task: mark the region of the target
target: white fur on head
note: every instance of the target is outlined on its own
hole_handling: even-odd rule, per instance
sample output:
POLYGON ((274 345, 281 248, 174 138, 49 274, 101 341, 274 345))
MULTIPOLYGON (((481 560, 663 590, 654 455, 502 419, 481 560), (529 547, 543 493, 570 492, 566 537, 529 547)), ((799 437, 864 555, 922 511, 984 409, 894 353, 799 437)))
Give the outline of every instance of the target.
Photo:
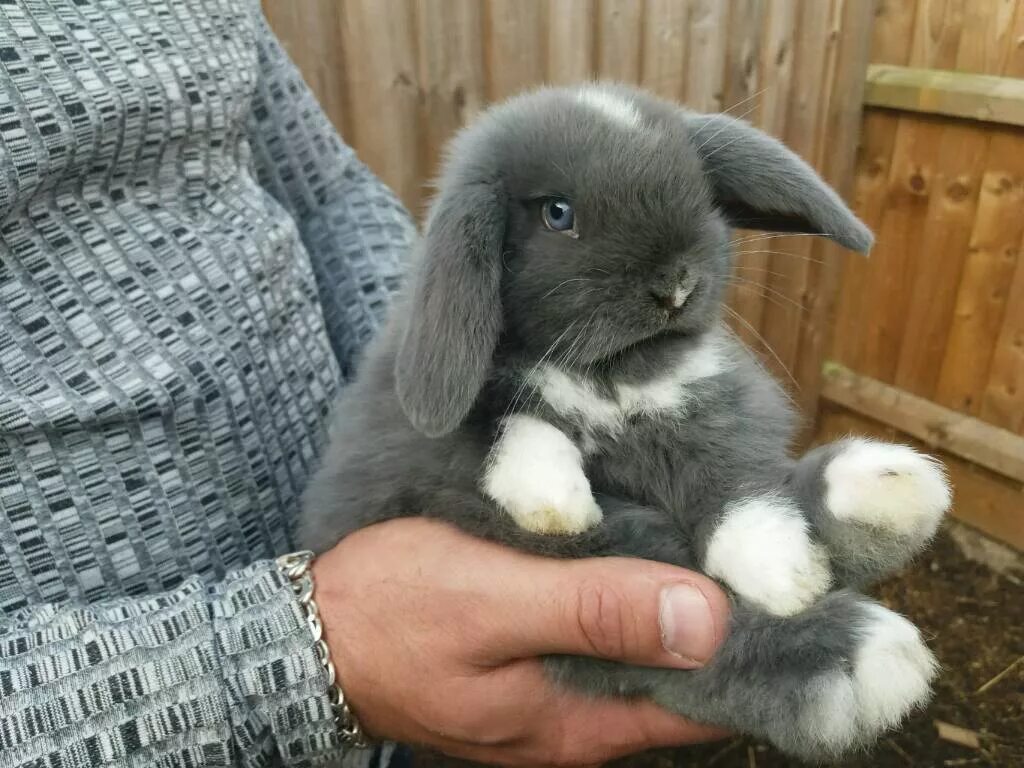
POLYGON ((600 86, 587 86, 577 90, 577 97, 580 102, 600 112, 603 116, 621 126, 631 129, 637 129, 641 127, 641 116, 636 107, 628 100, 600 86))
POLYGON ((782 498, 771 496, 755 496, 730 504, 709 542, 705 558, 705 572, 710 576, 721 579, 742 597, 776 615, 791 615, 800 611, 828 589, 831 579, 827 555, 824 549, 809 537, 807 522, 796 508, 782 498))
POLYGON ((907 447, 865 439, 849 440, 825 468, 826 504, 830 513, 838 519, 862 522, 904 535, 932 535, 951 502, 951 491, 940 463, 907 447))
POLYGON ((526 415, 514 415, 507 420, 502 434, 494 447, 481 483, 483 491, 505 509, 520 527, 537 532, 559 534, 580 532, 600 522, 603 513, 592 497, 589 481, 583 472, 583 459, 579 450, 565 434, 545 421, 526 415))

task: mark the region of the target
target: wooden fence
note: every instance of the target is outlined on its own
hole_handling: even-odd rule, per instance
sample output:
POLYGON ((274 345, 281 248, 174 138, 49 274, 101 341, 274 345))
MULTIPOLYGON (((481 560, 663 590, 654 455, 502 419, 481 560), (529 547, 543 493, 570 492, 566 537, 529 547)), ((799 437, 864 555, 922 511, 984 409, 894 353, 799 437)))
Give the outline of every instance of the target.
POLYGON ((263 0, 269 20, 346 139, 414 212, 421 212, 442 146, 451 133, 488 103, 542 82, 567 83, 605 78, 635 82, 696 109, 741 115, 788 143, 849 198, 877 235, 877 245, 867 261, 810 238, 779 238, 759 247, 741 246, 730 305, 742 316, 735 328, 792 387, 819 439, 850 431, 907 439, 907 434, 946 453, 958 492, 958 515, 1024 549, 1024 208, 1024 145, 1019 78, 1024 77, 1024 0, 346 0, 263 0), (932 69, 992 76, 970 82, 932 69))
POLYGON ((854 194, 856 210, 876 232, 877 244, 868 261, 847 260, 842 277, 830 357, 835 363, 825 381, 824 397, 843 408, 826 408, 821 427, 828 434, 849 430, 893 433, 892 425, 946 451, 957 489, 959 515, 1024 549, 1024 257, 1024 128, 1024 0, 882 0, 878 1, 854 194))

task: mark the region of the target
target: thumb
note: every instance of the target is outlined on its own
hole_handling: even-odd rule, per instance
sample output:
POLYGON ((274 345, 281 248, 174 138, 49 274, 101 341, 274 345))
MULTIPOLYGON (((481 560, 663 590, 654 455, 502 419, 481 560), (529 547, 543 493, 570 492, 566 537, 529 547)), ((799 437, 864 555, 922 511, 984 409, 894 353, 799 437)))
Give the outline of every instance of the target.
POLYGON ((496 628, 494 649, 505 659, 557 653, 579 654, 649 666, 692 668, 703 666, 715 652, 727 632, 729 601, 719 586, 703 575, 661 563, 628 558, 597 558, 578 560, 531 560, 522 572, 500 580, 497 586, 504 594, 496 596, 503 607, 501 626, 496 628))

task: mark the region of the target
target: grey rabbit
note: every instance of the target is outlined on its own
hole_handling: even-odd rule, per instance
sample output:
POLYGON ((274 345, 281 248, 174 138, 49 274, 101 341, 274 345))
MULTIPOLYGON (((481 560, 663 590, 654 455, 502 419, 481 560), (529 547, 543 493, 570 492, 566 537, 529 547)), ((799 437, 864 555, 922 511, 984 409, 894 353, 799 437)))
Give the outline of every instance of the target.
POLYGON ((810 760, 832 759, 867 745, 927 700, 937 665, 916 628, 904 618, 853 590, 899 568, 930 540, 951 501, 943 466, 907 447, 860 439, 841 440, 793 460, 788 453, 796 416, 783 391, 721 320, 723 293, 732 265, 731 227, 823 235, 854 251, 868 252, 873 235, 809 166, 780 143, 738 119, 690 112, 629 86, 598 84, 531 91, 487 110, 451 141, 408 288, 338 405, 333 440, 306 494, 298 538, 320 552, 354 530, 392 517, 422 515, 446 519, 471 533, 541 554, 560 557, 630 555, 699 570, 727 586, 734 605, 730 634, 710 664, 693 671, 644 668, 568 655, 544 660, 556 680, 593 695, 645 697, 681 715, 766 739, 794 756, 810 760))

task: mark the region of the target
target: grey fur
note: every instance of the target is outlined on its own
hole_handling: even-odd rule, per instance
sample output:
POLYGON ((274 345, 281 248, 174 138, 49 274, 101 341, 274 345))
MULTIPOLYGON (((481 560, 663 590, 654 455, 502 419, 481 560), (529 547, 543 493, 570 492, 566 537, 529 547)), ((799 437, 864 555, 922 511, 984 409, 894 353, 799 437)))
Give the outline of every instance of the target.
MULTIPOLYGON (((723 341, 732 367, 689 386, 692 406, 677 413, 635 417, 622 432, 612 435, 548 406, 526 378, 541 359, 588 379, 598 391, 656 377, 709 333, 721 334, 720 305, 731 263, 728 235, 730 219, 827 234, 850 248, 868 250, 872 235, 808 166, 780 144, 732 118, 694 115, 639 91, 617 85, 608 91, 636 108, 642 126, 634 129, 602 114, 569 89, 542 89, 491 109, 452 141, 408 298, 367 353, 357 380, 339 403, 334 427, 347 437, 333 442, 307 494, 299 535, 303 544, 321 552, 355 529, 390 518, 419 514, 449 520, 472 533, 545 555, 567 557, 626 554, 700 569, 707 543, 728 501, 758 493, 774 493, 798 503, 831 556, 839 587, 863 584, 902 565, 928 538, 876 541, 879 532, 854 529, 830 517, 822 501, 822 475, 831 447, 794 461, 787 453, 796 418, 783 392, 736 340, 723 341), (589 441, 586 471, 605 515, 602 525, 576 536, 546 536, 525 532, 479 490, 481 472, 504 416, 525 412, 544 418, 575 439, 589 441), (548 195, 566 196, 576 208, 581 234, 577 241, 541 226, 536 199, 548 195), (650 297, 685 278, 697 285, 678 314, 669 315, 650 297)), ((815 760, 874 740, 878 729, 853 727, 848 737, 827 739, 805 717, 828 674, 850 676, 851 661, 865 634, 870 600, 841 590, 796 616, 778 619, 737 601, 728 640, 713 661, 700 671, 673 672, 570 657, 550 658, 549 669, 562 682, 598 694, 650 697, 673 711, 769 739, 794 754, 815 760)))

